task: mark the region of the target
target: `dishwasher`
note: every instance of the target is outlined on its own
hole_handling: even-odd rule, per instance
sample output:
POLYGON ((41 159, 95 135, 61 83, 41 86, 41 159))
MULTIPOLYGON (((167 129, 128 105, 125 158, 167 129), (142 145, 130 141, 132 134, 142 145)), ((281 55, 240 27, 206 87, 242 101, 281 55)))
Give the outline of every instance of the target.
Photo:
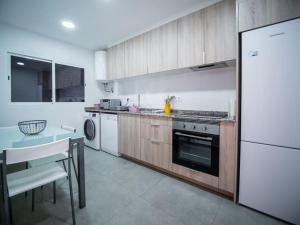
POLYGON ((116 156, 121 156, 118 152, 118 115, 116 114, 111 114, 101 113, 100 118, 101 116, 101 150, 116 156))

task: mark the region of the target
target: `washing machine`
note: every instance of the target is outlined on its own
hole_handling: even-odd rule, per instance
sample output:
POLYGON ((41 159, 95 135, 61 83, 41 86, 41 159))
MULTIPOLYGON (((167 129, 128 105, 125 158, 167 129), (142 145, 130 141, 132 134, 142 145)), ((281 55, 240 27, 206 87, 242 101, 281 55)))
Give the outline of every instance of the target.
POLYGON ((100 113, 88 112, 86 112, 84 116, 84 126, 83 126, 85 138, 84 139, 85 145, 96 150, 100 150, 100 138, 101 140, 100 131, 101 127, 100 126, 100 113))

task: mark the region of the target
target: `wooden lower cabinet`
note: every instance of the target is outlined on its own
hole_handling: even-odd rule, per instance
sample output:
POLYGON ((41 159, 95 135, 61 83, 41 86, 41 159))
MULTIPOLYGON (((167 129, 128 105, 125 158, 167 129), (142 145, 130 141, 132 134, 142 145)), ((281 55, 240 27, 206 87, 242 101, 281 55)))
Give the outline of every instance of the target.
POLYGON ((142 117, 141 120, 141 160, 148 163, 161 168, 168 170, 170 163, 171 147, 172 137, 171 139, 172 133, 172 126, 171 119, 167 118, 161 119, 163 118, 156 118, 156 119, 149 117, 142 117))
POLYGON ((235 189, 235 181, 236 175, 235 177, 236 169, 236 134, 235 123, 233 122, 223 122, 220 126, 220 151, 219 178, 219 189, 226 192, 231 193, 233 194, 235 189))
POLYGON ((183 166, 172 163, 172 122, 171 118, 167 118, 121 114, 119 117, 119 152, 124 155, 133 158, 162 170, 171 174, 212 189, 216 191, 219 191, 230 196, 234 196, 235 186, 236 156, 236 142, 235 123, 231 122, 222 122, 220 125, 220 152, 219 177, 214 176, 209 174, 187 168, 183 166))
POLYGON ((141 142, 141 160, 147 163, 152 164, 153 164, 153 154, 151 146, 151 141, 146 139, 143 139, 142 137, 141 142))
POLYGON ((171 150, 171 145, 164 143, 152 142, 151 144, 152 148, 153 160, 153 165, 167 170, 169 169, 170 161, 170 153, 172 149, 171 150))
POLYGON ((170 162, 171 145, 164 143, 149 140, 145 139, 141 139, 141 160, 145 162, 166 170, 170 169, 169 168, 170 162))
POLYGON ((176 164, 172 164, 171 166, 173 174, 174 173, 183 176, 187 178, 192 181, 199 182, 203 185, 206 186, 214 187, 215 190, 217 190, 219 185, 219 178, 206 173, 201 173, 203 172, 193 170, 176 164))
POLYGON ((134 115, 124 114, 120 114, 118 117, 118 123, 119 145, 119 151, 120 153, 137 159, 141 159, 141 155, 140 146, 141 142, 140 135, 140 116, 134 115))

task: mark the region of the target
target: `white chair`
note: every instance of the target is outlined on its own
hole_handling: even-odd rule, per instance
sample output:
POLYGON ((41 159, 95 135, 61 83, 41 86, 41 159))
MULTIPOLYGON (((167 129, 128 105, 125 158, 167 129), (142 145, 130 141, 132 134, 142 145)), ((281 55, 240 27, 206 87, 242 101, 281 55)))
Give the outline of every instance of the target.
MULTIPOLYGON (((28 162, 27 161, 26 168, 31 168, 47 164, 47 163, 58 162, 62 162, 65 170, 66 171, 65 161, 68 160, 68 152, 64 152, 50 157, 46 157, 41 159, 36 160, 32 160, 28 162)), ((61 125, 61 128, 65 130, 70 131, 74 133, 76 133, 76 129, 70 126, 65 125, 61 125)), ((78 183, 78 175, 77 170, 73 156, 71 156, 72 164, 73 164, 74 172, 78 183)))
MULTIPOLYGON (((71 203, 73 225, 76 225, 75 216, 73 194, 71 176, 71 157, 73 153, 73 147, 70 143, 70 139, 62 140, 47 144, 37 146, 20 148, 7 149, 3 151, 3 162, 2 166, 3 178, 4 204, 8 207, 10 212, 5 212, 10 215, 10 221, 12 218, 11 201, 11 197, 34 189, 53 182, 55 188, 55 181, 64 178, 68 178, 69 184, 71 203), (7 166, 13 164, 25 162, 44 158, 67 152, 68 150, 68 173, 56 162, 49 163, 36 167, 26 169, 15 173, 7 174, 7 166)), ((54 192, 54 204, 56 201, 55 190, 54 192)))

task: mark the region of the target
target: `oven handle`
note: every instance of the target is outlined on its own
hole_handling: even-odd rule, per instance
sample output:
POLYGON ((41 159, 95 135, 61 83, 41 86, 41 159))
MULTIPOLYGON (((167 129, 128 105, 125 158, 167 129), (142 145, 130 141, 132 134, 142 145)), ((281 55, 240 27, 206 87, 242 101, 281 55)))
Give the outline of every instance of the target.
POLYGON ((175 132, 175 135, 189 137, 198 139, 208 141, 212 141, 212 138, 210 137, 204 137, 192 135, 180 133, 181 132, 175 132))

